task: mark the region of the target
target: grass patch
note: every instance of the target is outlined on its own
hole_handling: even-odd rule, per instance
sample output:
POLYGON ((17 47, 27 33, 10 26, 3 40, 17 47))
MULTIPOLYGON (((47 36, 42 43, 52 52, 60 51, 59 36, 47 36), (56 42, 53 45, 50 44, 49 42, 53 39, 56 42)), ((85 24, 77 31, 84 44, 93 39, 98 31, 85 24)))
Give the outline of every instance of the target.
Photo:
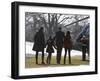
MULTIPOLYGON (((89 61, 88 60, 86 61, 82 61, 82 57, 77 55, 78 56, 72 56, 71 59, 72 64, 69 64, 68 60, 68 56, 66 59, 66 63, 64 66, 63 61, 63 55, 61 59, 61 64, 57 64, 56 61, 56 56, 52 56, 51 60, 51 64, 50 65, 46 64, 45 65, 41 64, 41 58, 39 55, 38 63, 40 64, 36 64, 35 59, 35 57, 26 57, 25 60, 25 68, 35 68, 46 67, 50 66, 48 67, 54 67, 67 66, 74 66, 85 65, 89 65, 89 61)), ((46 59, 48 57, 45 57, 45 61, 46 59)))

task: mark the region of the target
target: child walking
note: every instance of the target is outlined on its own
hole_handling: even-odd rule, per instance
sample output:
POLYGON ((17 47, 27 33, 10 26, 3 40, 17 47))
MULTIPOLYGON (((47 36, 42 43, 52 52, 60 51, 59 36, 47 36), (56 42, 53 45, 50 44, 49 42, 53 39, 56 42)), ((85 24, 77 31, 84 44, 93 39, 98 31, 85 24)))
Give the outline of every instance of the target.
POLYGON ((46 52, 48 53, 47 60, 47 64, 50 64, 51 62, 51 57, 53 52, 54 54, 54 47, 53 49, 54 44, 53 39, 51 37, 51 35, 47 41, 47 47, 46 52))

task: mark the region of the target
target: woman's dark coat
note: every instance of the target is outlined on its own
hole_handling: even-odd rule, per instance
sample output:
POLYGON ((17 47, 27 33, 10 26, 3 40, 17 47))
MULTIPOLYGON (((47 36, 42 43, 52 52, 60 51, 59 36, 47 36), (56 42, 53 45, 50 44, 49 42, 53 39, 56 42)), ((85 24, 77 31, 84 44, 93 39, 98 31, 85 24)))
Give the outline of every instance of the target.
POLYGON ((36 51, 40 52, 38 51, 43 51, 45 47, 45 42, 44 33, 42 31, 38 31, 40 32, 37 32, 34 38, 34 42, 33 49, 32 50, 36 51))

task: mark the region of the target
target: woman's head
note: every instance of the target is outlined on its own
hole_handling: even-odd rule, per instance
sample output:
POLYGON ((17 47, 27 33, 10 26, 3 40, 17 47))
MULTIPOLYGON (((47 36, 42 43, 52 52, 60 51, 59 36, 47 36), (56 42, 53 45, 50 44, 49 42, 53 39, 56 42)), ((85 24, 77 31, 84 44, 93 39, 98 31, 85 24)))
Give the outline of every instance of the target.
POLYGON ((43 27, 41 27, 39 31, 43 31, 43 27))
POLYGON ((66 35, 70 35, 70 31, 68 31, 67 30, 66 35))

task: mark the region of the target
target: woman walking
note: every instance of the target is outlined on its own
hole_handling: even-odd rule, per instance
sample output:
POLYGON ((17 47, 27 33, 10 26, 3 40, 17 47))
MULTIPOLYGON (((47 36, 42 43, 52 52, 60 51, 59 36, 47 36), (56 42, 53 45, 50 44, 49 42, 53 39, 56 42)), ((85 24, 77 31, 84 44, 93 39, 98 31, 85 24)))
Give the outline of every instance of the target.
POLYGON ((44 52, 45 44, 45 40, 43 31, 43 27, 41 27, 34 37, 34 42, 33 49, 31 50, 36 51, 36 55, 35 56, 36 60, 36 64, 38 64, 38 53, 41 52, 42 52, 42 60, 41 64, 45 64, 44 59, 44 52))
POLYGON ((69 55, 68 61, 69 59, 69 64, 71 64, 71 57, 70 52, 72 47, 72 43, 71 38, 70 31, 67 31, 66 36, 64 38, 64 47, 65 51, 64 60, 64 64, 66 64, 66 60, 67 50, 68 52, 68 57, 69 55))

